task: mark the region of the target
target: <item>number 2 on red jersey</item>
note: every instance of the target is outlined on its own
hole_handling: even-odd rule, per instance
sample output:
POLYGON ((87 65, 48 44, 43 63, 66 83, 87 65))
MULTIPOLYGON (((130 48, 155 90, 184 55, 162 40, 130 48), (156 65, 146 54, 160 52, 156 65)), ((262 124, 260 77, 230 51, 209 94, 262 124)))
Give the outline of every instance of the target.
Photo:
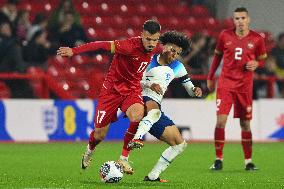
POLYGON ((238 47, 236 48, 235 49, 235 60, 241 60, 242 58, 243 49, 238 47))

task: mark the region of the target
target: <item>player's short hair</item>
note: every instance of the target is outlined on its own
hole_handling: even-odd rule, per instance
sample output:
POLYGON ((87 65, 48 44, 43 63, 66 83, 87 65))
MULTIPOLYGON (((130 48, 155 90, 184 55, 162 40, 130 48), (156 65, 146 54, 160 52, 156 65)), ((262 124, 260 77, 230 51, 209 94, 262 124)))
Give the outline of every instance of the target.
POLYGON ((183 33, 175 31, 167 31, 161 35, 159 39, 162 44, 164 45, 168 43, 171 43, 177 45, 179 47, 181 47, 183 52, 187 51, 189 48, 191 44, 191 40, 188 36, 183 33))
POLYGON ((244 12, 248 13, 248 12, 247 8, 243 7, 238 7, 233 11, 236 12, 244 12))
POLYGON ((161 25, 155 20, 148 20, 144 22, 143 26, 143 30, 147 31, 151 34, 155 34, 161 31, 161 25))

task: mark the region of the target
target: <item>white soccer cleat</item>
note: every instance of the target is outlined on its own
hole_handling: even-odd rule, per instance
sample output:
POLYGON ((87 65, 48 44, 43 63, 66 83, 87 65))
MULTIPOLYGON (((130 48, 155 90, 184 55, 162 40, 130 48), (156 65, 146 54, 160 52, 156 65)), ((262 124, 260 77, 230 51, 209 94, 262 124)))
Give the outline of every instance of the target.
POLYGON ((116 162, 118 163, 122 166, 123 170, 123 172, 127 174, 131 174, 131 176, 134 172, 134 171, 129 162, 130 161, 120 159, 116 162))
POLYGON ((93 153, 92 152, 90 153, 86 151, 83 155, 82 157, 81 164, 81 168, 84 169, 88 168, 90 166, 92 159, 93 158, 91 158, 93 153))

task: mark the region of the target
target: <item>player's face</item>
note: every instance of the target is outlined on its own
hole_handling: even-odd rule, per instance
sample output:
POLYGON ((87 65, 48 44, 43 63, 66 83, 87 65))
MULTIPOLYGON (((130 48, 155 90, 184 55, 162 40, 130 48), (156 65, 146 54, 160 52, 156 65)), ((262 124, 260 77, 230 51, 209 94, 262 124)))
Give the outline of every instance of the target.
POLYGON ((149 32, 144 30, 141 35, 142 39, 143 47, 144 45, 145 50, 150 52, 151 51, 157 46, 160 35, 160 33, 159 32, 154 34, 149 33, 149 32))
POLYGON ((234 14, 233 18, 235 26, 237 31, 241 31, 241 32, 249 30, 249 27, 250 19, 247 12, 234 12, 234 14))
POLYGON ((179 57, 182 51, 182 48, 174 44, 168 43, 163 46, 163 54, 162 52, 164 59, 165 63, 169 64, 170 63, 179 57))

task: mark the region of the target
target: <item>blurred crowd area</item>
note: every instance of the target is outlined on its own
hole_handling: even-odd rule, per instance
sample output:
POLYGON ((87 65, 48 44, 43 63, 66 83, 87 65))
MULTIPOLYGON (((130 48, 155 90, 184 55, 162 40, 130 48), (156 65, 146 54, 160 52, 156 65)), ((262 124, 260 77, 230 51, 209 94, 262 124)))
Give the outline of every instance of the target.
MULTIPOLYGON (((121 39, 140 35, 143 22, 148 19, 156 19, 161 23, 163 31, 172 30, 182 31, 191 37, 192 41, 191 49, 180 57, 192 78, 195 85, 201 86, 207 96, 206 81, 206 76, 208 72, 218 36, 222 29, 233 27, 232 18, 216 19, 215 0, 154 0, 150 1, 136 0, 59 0, 0 0, 0 73, 27 73, 35 76, 44 73, 51 77, 56 89, 65 91, 77 98, 96 98, 112 58, 110 53, 103 51, 99 51, 75 56, 69 59, 56 56, 56 50, 61 46, 74 47, 92 41, 121 39)), ((254 99, 266 97, 269 90, 275 90, 273 97, 284 97, 284 76, 284 32, 274 39, 269 31, 258 31, 264 36, 269 56, 264 67, 258 68, 255 74, 255 79, 254 99), (270 89, 267 84, 267 77, 278 79, 270 89)), ((38 83, 34 80, 5 79, 0 77, 0 98, 41 98, 42 83, 38 83)), ((190 98, 182 87, 177 81, 173 81, 165 97, 176 98, 190 98)), ((56 90, 49 96, 53 99, 58 97, 56 90)), ((217 70, 217 77, 221 70, 217 70)))

